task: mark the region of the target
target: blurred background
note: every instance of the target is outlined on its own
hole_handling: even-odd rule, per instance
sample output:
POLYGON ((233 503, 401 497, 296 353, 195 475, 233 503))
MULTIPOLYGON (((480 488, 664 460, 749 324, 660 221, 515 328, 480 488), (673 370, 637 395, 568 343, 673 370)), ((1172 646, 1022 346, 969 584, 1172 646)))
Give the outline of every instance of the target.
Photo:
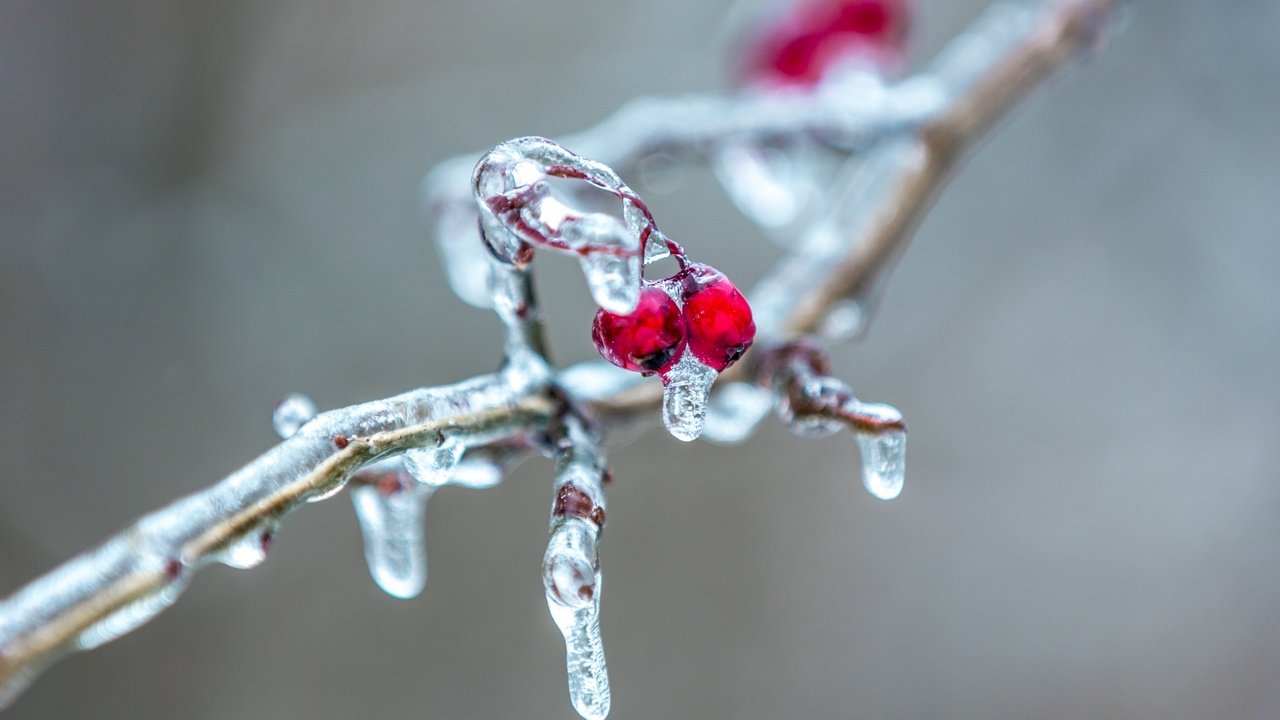
MULTIPOLYGON (((617 452, 605 544, 603 622, 617 718, 1280 718, 1280 481, 1280 247, 1279 2, 1170 0, 1141 5, 1128 30, 1093 62, 1016 115, 957 176, 899 267, 868 338, 837 352, 837 371, 866 399, 898 405, 912 427, 906 490, 898 501, 878 502, 860 488, 854 442, 795 438, 772 420, 743 448, 682 444, 657 431, 617 452)), ((498 322, 450 295, 416 209, 417 181, 436 161, 522 134, 562 134, 595 123, 631 96, 724 89, 727 3, 654 0, 645 3, 217 2, 6 0, 0 7, 0 594, 6 593, 167 501, 216 481, 274 443, 269 413, 286 391, 306 391, 324 409, 463 378, 498 364, 498 322)), ((561 640, 546 611, 539 579, 551 485, 548 464, 532 459, 496 491, 442 490, 430 507, 431 582, 418 600, 386 598, 367 577, 351 505, 342 497, 293 515, 258 570, 211 568, 157 621, 99 650, 61 661, 7 711, 10 718, 570 718, 561 640)), ((648 195, 663 228, 746 285, 776 251, 734 212, 706 170, 694 170, 674 192, 648 195)), ((574 262, 549 256, 539 267, 559 360, 588 359, 590 303, 574 262)), ((922 1, 916 56, 926 58, 980 12, 985 0, 922 1)))

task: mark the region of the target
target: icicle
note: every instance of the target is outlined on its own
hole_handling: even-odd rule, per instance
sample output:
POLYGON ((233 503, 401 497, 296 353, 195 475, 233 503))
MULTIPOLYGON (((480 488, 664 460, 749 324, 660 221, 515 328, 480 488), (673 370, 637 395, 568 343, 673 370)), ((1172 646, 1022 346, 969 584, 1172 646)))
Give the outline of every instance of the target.
POLYGON ((607 215, 593 213, 579 218, 566 221, 561 229, 562 236, 571 248, 578 249, 580 262, 589 288, 597 305, 612 313, 627 314, 635 310, 641 287, 641 260, 637 240, 618 219, 607 215))
POLYGON ((712 386, 718 374, 715 370, 698 361, 691 352, 686 352, 664 377, 663 417, 664 423, 671 435, 682 441, 690 442, 698 438, 703 432, 706 417, 708 397, 712 386))
POLYGON ((601 585, 598 556, 600 533, 605 522, 604 460, 598 439, 577 415, 569 414, 551 431, 556 450, 556 492, 551 511, 551 532, 543 564, 543 582, 550 613, 565 639, 568 684, 571 702, 582 718, 605 718, 610 708, 609 683, 599 624, 601 585))
POLYGON ((317 414, 316 404, 307 396, 299 393, 291 393, 283 398, 274 409, 272 419, 273 429, 283 439, 289 439, 317 414))
MULTIPOLYGON (((905 476, 905 447, 907 434, 905 430, 891 430, 877 434, 857 433, 857 440, 862 458, 863 485, 872 495, 883 500, 891 500, 899 496, 903 488, 905 476)), ((897 409, 888 405, 853 401, 852 410, 861 415, 871 416, 886 423, 901 423, 902 415, 897 409)))
POLYGON ((770 391, 747 383, 735 382, 722 387, 710 400, 707 411, 703 437, 712 442, 724 444, 737 444, 745 441, 774 406, 773 396, 770 391))
POLYGON ((550 613, 565 639, 567 672, 571 703, 580 716, 589 720, 601 720, 608 715, 612 702, 599 622, 599 606, 601 591, 601 578, 596 574, 590 599, 583 607, 570 607, 561 604, 549 594, 547 600, 550 613))
POLYGON ((434 490, 431 486, 414 481, 402 473, 389 473, 376 483, 354 487, 351 495, 364 540, 365 556, 371 575, 380 588, 393 597, 410 599, 421 592, 427 580, 427 559, 424 534, 426 504, 434 490))

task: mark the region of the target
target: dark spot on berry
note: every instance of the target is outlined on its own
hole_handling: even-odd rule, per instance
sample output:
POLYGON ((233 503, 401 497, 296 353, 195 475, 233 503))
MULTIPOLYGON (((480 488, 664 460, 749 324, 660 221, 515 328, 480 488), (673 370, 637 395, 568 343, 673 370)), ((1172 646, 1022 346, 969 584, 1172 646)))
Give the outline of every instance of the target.
POLYGON ((260 547, 264 554, 269 552, 274 540, 274 534, 270 531, 263 531, 259 538, 260 547))
POLYGON ((594 587, 590 585, 584 585, 579 589, 578 594, 581 599, 589 601, 593 599, 594 595, 594 587))
POLYGON ((166 562, 164 568, 164 573, 166 578, 171 581, 176 579, 182 574, 183 568, 181 561, 176 558, 169 558, 166 562))

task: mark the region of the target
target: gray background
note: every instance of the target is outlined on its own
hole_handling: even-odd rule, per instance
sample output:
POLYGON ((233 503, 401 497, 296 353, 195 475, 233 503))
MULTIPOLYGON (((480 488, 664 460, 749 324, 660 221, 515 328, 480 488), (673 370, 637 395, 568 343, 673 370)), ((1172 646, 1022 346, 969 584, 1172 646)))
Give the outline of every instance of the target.
MULTIPOLYGON (((878 503, 859 488, 852 441, 796 439, 772 422, 743 449, 680 444, 657 432, 617 453, 606 544, 603 618, 617 718, 1273 718, 1280 714, 1279 448, 1279 222, 1280 3, 1149 2, 1105 54, 1007 125, 957 177, 899 268, 867 341, 838 353, 838 370, 865 398, 898 404, 912 425, 908 486, 899 501, 878 503)), ((723 86, 722 2, 215 2, 6 0, 0 7, 0 584, 5 593, 165 501, 213 482, 271 444, 270 408, 285 391, 304 390, 326 408, 469 376, 498 362, 497 321, 451 298, 415 211, 416 180, 434 161, 520 134, 557 134, 592 124, 633 94, 702 91, 723 86)), ((531 461, 497 491, 444 490, 430 506, 431 584, 419 600, 385 598, 366 577, 349 502, 338 498, 292 516, 265 565, 250 572, 208 569, 173 609, 131 636, 58 664, 9 710, 12 718, 569 718, 561 644, 538 585, 551 483, 545 462, 531 461)), ((700 170, 674 193, 649 197, 665 229, 745 283, 766 267, 771 251, 700 170)), ((588 299, 572 262, 549 257, 541 265, 560 359, 589 358, 588 299)), ((925 3, 918 50, 925 57, 977 13, 982 1, 925 3)))

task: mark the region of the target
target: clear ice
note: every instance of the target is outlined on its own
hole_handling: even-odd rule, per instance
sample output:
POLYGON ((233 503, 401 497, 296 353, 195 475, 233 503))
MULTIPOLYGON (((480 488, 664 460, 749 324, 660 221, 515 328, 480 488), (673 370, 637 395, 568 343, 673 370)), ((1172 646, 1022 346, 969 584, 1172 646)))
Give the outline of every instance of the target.
POLYGON ((366 484, 354 487, 350 492, 364 540, 366 561, 371 575, 380 588, 393 597, 405 599, 417 596, 424 588, 427 578, 427 557, 425 543, 425 514, 427 503, 433 491, 431 486, 416 482, 408 477, 401 477, 393 484, 366 484))
POLYGON ((718 373, 698 360, 692 353, 686 351, 678 362, 664 375, 663 416, 664 425, 673 437, 689 443, 698 438, 703 432, 706 420, 709 395, 718 373))
POLYGON ((588 720, 601 720, 608 715, 612 702, 599 622, 599 607, 601 592, 601 581, 598 572, 593 583, 594 589, 588 602, 578 607, 564 605, 548 594, 547 601, 551 616, 565 639, 567 671, 571 703, 580 716, 588 720))

